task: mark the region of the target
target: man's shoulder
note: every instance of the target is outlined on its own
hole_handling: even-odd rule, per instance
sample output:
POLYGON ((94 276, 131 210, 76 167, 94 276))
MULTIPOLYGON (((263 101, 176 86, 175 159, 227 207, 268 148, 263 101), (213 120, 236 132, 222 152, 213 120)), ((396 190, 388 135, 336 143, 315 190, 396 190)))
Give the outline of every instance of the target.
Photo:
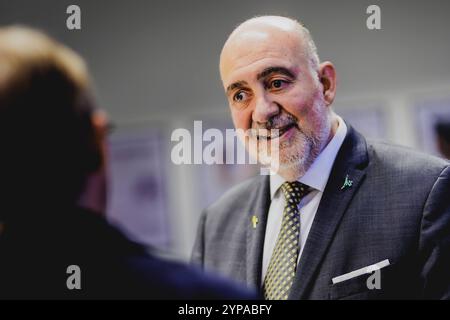
POLYGON ((250 292, 221 278, 210 275, 204 275, 201 271, 182 262, 176 261, 160 254, 158 250, 140 244, 131 240, 121 231, 108 223, 100 217, 96 217, 93 213, 87 212, 80 224, 90 238, 94 233, 99 236, 88 248, 84 245, 81 247, 88 251, 84 257, 92 276, 89 286, 92 290, 87 292, 90 296, 104 298, 177 299, 253 299, 257 297, 250 292), (116 279, 113 284, 108 282, 108 279, 116 279), (114 246, 114 250, 107 250, 114 246))
POLYGON ((143 288, 141 296, 160 299, 258 299, 257 294, 227 279, 208 273, 194 266, 187 265, 181 262, 165 258, 161 258, 155 254, 143 255, 129 260, 131 268, 139 278, 143 288))
POLYGON ((381 165, 385 170, 389 170, 389 169, 406 174, 410 174, 412 173, 418 176, 431 175, 439 175, 444 169, 450 165, 450 162, 441 158, 404 146, 397 145, 382 141, 372 140, 368 139, 367 141, 371 162, 381 165))

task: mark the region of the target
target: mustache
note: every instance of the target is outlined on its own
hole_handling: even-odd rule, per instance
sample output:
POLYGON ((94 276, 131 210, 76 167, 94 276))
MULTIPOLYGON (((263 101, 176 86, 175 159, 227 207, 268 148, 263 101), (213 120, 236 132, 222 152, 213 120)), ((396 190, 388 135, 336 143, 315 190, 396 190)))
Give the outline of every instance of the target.
POLYGON ((251 128, 256 130, 263 129, 269 130, 278 129, 291 125, 297 125, 297 118, 292 115, 288 114, 284 114, 286 115, 282 115, 270 118, 266 123, 258 123, 253 121, 252 124, 251 128))
POLYGON ((282 134, 288 129, 294 126, 301 131, 301 130, 297 124, 297 118, 289 114, 282 115, 270 118, 266 123, 262 123, 252 122, 251 131, 250 135, 259 139, 265 139, 276 138, 282 134))

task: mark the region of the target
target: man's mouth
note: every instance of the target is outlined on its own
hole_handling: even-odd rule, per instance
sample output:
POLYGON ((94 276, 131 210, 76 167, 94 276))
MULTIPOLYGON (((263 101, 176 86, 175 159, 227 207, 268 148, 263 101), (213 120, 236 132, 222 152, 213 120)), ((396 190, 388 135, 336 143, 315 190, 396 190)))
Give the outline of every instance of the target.
POLYGON ((262 131, 266 131, 265 134, 259 134, 259 132, 256 136, 258 140, 267 140, 274 139, 278 138, 282 136, 288 131, 297 125, 294 123, 292 123, 285 126, 277 128, 273 128, 269 130, 260 130, 262 131))

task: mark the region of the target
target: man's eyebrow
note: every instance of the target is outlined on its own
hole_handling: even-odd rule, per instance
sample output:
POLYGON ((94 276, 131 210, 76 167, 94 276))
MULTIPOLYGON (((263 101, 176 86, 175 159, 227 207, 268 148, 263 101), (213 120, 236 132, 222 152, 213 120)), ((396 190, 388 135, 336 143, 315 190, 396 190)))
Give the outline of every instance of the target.
POLYGON ((284 67, 276 66, 272 67, 269 67, 265 69, 260 73, 257 76, 257 80, 259 80, 268 76, 272 74, 277 73, 283 74, 291 78, 295 78, 295 75, 288 69, 284 67))
POLYGON ((231 92, 233 90, 237 89, 242 88, 248 85, 249 84, 245 81, 240 81, 233 83, 228 86, 226 90, 227 93, 231 92))

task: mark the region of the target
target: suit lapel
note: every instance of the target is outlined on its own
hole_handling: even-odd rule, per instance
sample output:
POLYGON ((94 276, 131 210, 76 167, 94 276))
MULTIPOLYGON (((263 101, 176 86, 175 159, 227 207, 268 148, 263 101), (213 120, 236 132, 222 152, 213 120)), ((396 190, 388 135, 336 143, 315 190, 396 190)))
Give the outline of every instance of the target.
POLYGON ((348 130, 346 137, 341 148, 337 156, 326 187, 320 203, 300 260, 289 297, 289 299, 303 299, 307 293, 308 288, 312 285, 312 281, 317 275, 318 268, 334 236, 336 230, 351 200, 364 178, 368 160, 366 143, 364 138, 347 124, 348 130))
POLYGON ((249 205, 246 209, 246 218, 245 225, 247 236, 247 251, 246 272, 247 284, 252 287, 260 288, 262 268, 263 250, 268 213, 270 204, 270 191, 269 176, 261 176, 255 189, 248 202, 249 205), (258 222, 254 228, 252 221, 252 216, 256 217, 258 222))

